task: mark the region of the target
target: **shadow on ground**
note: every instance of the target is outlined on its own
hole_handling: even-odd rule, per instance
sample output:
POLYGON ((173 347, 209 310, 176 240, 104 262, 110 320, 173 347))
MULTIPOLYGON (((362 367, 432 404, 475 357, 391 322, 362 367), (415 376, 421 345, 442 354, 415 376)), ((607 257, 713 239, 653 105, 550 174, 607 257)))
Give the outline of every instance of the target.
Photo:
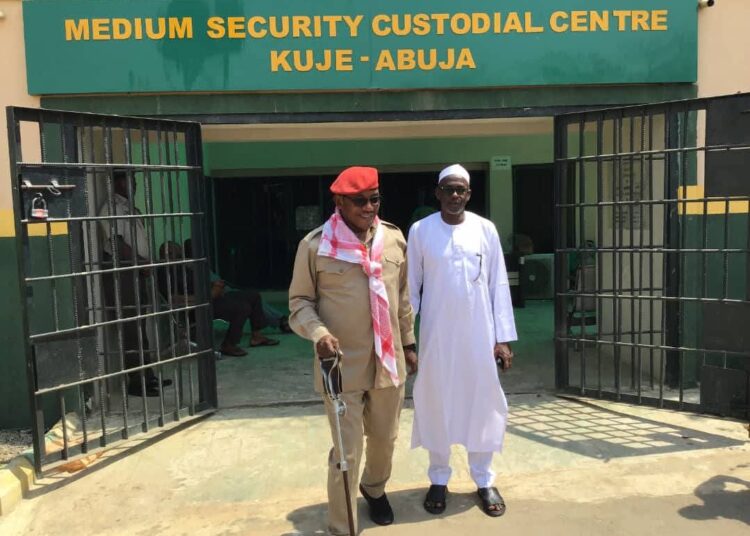
POLYGON ((695 491, 695 496, 702 500, 704 504, 688 506, 679 510, 679 515, 692 520, 710 520, 723 519, 738 520, 750 526, 750 481, 727 475, 718 475, 698 485, 695 491))
POLYGON ((618 458, 737 446, 742 445, 742 441, 685 427, 660 422, 622 413, 577 400, 540 398, 535 400, 514 403, 510 396, 508 431, 532 441, 597 459, 607 460, 618 458))
MULTIPOLYGON (((688 427, 658 421, 603 408, 589 402, 546 395, 508 395, 509 413, 507 429, 508 433, 545 446, 604 461, 621 458, 731 447, 745 444, 741 440, 688 427)), ((304 404, 293 403, 263 407, 241 408, 230 408, 219 411, 212 419, 229 420, 321 417, 325 414, 319 397, 304 404)), ((407 411, 414 409, 413 400, 406 399, 403 407, 407 411)))
MULTIPOLYGON (((455 516, 473 508, 480 509, 480 501, 475 493, 449 493, 446 511, 439 515, 433 515, 426 512, 422 505, 427 487, 387 493, 398 525, 408 525, 425 521, 455 516)), ((319 503, 300 508, 287 515, 287 519, 294 524, 294 531, 286 533, 282 536, 328 534, 321 527, 327 527, 327 503, 319 503)), ((369 519, 367 506, 363 498, 357 498, 359 530, 376 527, 369 519)))

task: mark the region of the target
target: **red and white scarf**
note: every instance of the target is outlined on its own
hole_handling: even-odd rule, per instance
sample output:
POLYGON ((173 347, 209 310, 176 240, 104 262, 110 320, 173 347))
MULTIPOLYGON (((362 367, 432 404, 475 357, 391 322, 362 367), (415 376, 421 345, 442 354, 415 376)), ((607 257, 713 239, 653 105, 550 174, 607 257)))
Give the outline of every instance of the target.
POLYGON ((374 336, 375 351, 382 365, 389 374, 395 386, 399 386, 399 379, 389 312, 389 303, 385 285, 382 278, 383 274, 382 257, 384 246, 384 233, 379 218, 375 218, 375 233, 369 253, 366 246, 356 236, 343 220, 337 209, 324 225, 318 249, 318 255, 332 258, 346 262, 360 265, 369 280, 369 293, 374 336))

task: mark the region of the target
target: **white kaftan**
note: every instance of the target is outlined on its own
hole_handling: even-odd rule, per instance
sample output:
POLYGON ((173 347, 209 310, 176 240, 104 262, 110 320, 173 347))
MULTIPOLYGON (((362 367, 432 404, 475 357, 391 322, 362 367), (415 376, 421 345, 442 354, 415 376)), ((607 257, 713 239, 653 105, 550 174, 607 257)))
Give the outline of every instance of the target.
POLYGON ((412 448, 422 446, 431 451, 448 452, 452 444, 462 444, 471 452, 502 451, 507 415, 507 402, 499 380, 493 350, 496 342, 509 342, 517 339, 506 269, 498 234, 493 223, 470 212, 465 212, 464 223, 449 226, 438 212, 415 223, 410 230, 407 247, 410 294, 414 312, 420 314, 419 353, 419 369, 413 391, 415 410, 412 435, 412 448))

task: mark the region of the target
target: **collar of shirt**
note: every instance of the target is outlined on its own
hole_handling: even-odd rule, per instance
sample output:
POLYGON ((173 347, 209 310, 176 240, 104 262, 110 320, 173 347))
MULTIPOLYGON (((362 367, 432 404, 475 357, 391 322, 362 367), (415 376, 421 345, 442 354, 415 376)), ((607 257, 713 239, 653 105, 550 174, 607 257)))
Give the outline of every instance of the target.
MULTIPOLYGON (((127 214, 130 214, 131 204, 129 198, 128 198, 117 193, 115 193, 113 197, 115 204, 119 206, 125 210, 127 214)), ((133 202, 133 210, 134 214, 139 214, 140 212, 135 206, 133 202)))
POLYGON ((370 248, 375 235, 376 229, 377 229, 375 225, 371 225, 369 229, 367 231, 364 242, 363 242, 368 249, 370 248))

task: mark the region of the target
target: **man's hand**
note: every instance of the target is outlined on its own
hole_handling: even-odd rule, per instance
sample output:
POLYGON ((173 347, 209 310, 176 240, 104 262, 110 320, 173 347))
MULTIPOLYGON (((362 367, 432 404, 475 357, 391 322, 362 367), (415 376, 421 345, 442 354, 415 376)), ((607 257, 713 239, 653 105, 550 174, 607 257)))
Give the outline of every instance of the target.
POLYGON ((408 375, 414 375, 418 370, 418 357, 416 351, 412 349, 404 349, 404 354, 407 371, 408 375))
POLYGON ((323 359, 333 357, 339 349, 339 340, 329 333, 320 338, 316 344, 316 352, 319 359, 323 359))
POLYGON ((512 362, 514 355, 512 351, 511 347, 509 343, 496 343, 494 347, 494 355, 496 360, 501 367, 503 371, 509 370, 512 366, 512 362))

